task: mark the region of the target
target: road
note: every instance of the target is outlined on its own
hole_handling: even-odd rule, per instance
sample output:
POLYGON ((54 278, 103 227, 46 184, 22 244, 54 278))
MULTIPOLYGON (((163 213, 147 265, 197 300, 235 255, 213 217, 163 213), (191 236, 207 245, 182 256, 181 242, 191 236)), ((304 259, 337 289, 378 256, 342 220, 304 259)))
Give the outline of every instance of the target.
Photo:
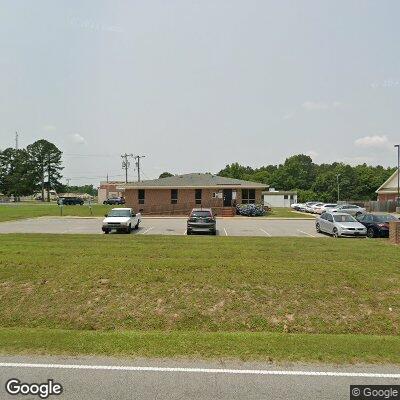
POLYGON ((400 366, 343 366, 311 365, 280 365, 257 363, 160 360, 135 360, 89 357, 38 357, 16 356, 11 357, 1 356, 0 361, 0 399, 29 398, 39 398, 31 396, 11 396, 6 393, 5 384, 10 378, 16 378, 25 383, 42 383, 52 379, 63 386, 62 395, 49 398, 97 400, 128 399, 142 400, 146 399, 192 399, 207 400, 223 399, 236 400, 251 399, 298 400, 321 399, 328 400, 349 399, 350 385, 363 384, 367 385, 376 384, 400 384, 400 366))
MULTIPOLYGON (((279 220, 259 218, 237 218, 221 218, 217 219, 217 234, 221 236, 258 236, 262 237, 285 236, 312 237, 327 237, 315 232, 315 223, 313 219, 294 219, 288 220, 283 219, 279 220)), ((39 218, 5 222, 0 223, 0 233, 65 233, 70 234, 87 233, 102 234, 101 230, 102 218, 51 217, 42 217, 39 218)), ((186 219, 182 218, 143 218, 139 231, 133 231, 132 234, 138 234, 151 235, 155 234, 168 235, 182 235, 186 234, 186 219)))

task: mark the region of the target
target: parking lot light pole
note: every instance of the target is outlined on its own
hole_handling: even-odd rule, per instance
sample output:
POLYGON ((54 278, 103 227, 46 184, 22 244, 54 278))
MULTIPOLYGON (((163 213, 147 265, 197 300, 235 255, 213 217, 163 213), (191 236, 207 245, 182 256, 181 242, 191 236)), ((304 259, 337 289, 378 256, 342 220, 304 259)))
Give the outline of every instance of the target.
POLYGON ((396 206, 399 207, 400 207, 400 145, 398 144, 397 144, 393 146, 396 148, 397 148, 397 153, 398 158, 397 163, 397 197, 396 206))
POLYGON ((339 204, 340 197, 340 193, 339 180, 340 174, 338 174, 336 175, 337 181, 337 201, 339 204))

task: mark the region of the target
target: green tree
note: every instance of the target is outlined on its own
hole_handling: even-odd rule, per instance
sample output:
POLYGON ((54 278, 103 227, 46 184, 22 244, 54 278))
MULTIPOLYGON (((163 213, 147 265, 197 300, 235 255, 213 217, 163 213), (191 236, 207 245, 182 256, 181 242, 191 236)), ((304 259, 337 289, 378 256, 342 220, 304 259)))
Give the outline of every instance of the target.
POLYGON ((62 152, 52 143, 44 139, 41 139, 26 147, 34 167, 33 169, 34 173, 34 183, 36 187, 41 189, 42 197, 42 201, 44 201, 44 192, 47 188, 47 201, 50 202, 50 194, 49 192, 51 188, 56 188, 61 187, 60 179, 62 178, 61 172, 63 168, 62 165, 62 152))
POLYGON ((164 172, 160 174, 159 178, 163 178, 175 176, 169 172, 164 172))

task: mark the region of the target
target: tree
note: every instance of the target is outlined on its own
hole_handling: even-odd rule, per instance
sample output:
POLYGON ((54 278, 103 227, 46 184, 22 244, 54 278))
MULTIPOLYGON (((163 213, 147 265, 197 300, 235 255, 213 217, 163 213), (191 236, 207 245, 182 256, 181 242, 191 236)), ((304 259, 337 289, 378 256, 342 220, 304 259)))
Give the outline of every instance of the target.
POLYGON ((8 148, 1 152, 0 153, 0 191, 8 196, 14 196, 16 200, 21 196, 32 194, 34 190, 32 168, 32 164, 27 151, 23 149, 18 149, 8 148))
POLYGON ((41 189, 42 197, 42 201, 44 201, 44 197, 45 187, 47 190, 47 201, 50 202, 50 189, 53 188, 61 187, 60 178, 61 180, 62 161, 61 159, 62 153, 54 144, 44 139, 41 139, 26 147, 30 157, 30 158, 33 163, 34 179, 34 183, 36 187, 41 189))
POLYGON ((160 174, 159 178, 163 178, 175 176, 169 172, 164 172, 160 174))

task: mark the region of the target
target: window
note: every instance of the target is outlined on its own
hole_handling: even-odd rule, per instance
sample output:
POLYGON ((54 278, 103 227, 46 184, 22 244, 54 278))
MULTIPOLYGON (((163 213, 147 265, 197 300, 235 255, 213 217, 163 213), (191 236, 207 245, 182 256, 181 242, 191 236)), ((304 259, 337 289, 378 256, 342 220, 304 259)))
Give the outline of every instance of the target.
POLYGON ((171 204, 177 204, 178 200, 178 190, 176 189, 171 189, 171 204))
POLYGON ((195 204, 200 204, 201 206, 202 200, 202 189, 195 189, 195 204))
POLYGON ((255 189, 242 189, 242 203, 245 204, 254 204, 255 202, 255 189))
POLYGON ((145 200, 145 190, 143 189, 139 189, 138 192, 138 203, 140 204, 144 204, 145 200))
POLYGON ((287 200, 288 199, 288 195, 284 195, 284 199, 287 200))
POLYGON ((332 222, 333 222, 333 218, 329 213, 326 218, 327 221, 332 222))

